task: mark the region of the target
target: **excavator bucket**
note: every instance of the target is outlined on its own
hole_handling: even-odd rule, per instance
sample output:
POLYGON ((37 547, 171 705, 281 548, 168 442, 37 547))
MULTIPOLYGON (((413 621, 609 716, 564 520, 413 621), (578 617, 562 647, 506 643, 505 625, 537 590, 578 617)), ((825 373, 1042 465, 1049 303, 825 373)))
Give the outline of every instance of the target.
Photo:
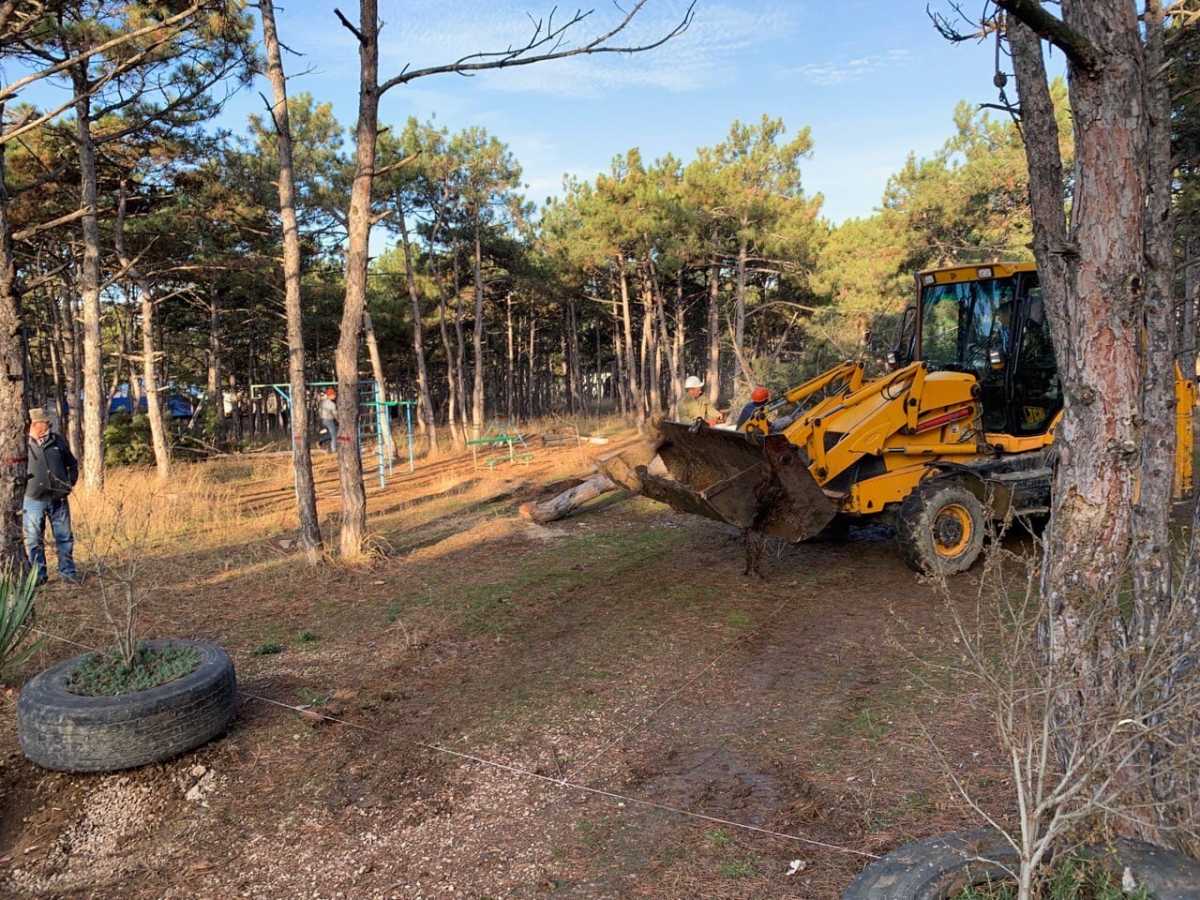
POLYGON ((782 435, 752 434, 663 421, 657 424, 658 440, 629 450, 601 464, 607 475, 627 487, 676 509, 795 542, 815 536, 833 519, 836 509, 809 473, 803 454, 782 435))

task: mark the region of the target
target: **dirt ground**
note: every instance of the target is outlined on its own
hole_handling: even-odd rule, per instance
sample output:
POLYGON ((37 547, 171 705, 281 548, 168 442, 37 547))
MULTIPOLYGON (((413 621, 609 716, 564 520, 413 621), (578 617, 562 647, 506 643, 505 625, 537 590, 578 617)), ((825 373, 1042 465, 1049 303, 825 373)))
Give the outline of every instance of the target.
MULTIPOLYGON (((223 527, 183 534, 146 552, 145 635, 214 638, 231 651, 243 695, 229 734, 179 760, 112 776, 70 776, 42 771, 22 759, 15 735, 15 689, 6 694, 0 743, 0 893, 13 896, 96 897, 836 897, 869 859, 911 839, 979 823, 946 776, 949 765, 987 810, 1003 815, 1008 801, 985 706, 969 682, 946 673, 957 657, 946 603, 905 568, 880 528, 853 533, 845 544, 814 543, 772 551, 766 581, 743 577, 741 540, 728 529, 636 498, 608 495, 572 519, 541 528, 517 517, 516 506, 589 462, 574 450, 538 450, 533 464, 473 470, 467 457, 400 474, 368 497, 376 560, 369 566, 307 568, 293 552, 287 459, 206 463, 204 477, 228 492, 223 527), (303 707, 342 721, 317 720, 267 701, 303 707)), ((54 635, 9 683, 71 654, 101 641, 93 584, 74 590, 53 585, 40 599, 39 626, 54 635)), ((318 470, 323 514, 336 513, 336 472, 324 457, 318 470)), ((963 608, 975 601, 970 575, 960 580, 963 608)))

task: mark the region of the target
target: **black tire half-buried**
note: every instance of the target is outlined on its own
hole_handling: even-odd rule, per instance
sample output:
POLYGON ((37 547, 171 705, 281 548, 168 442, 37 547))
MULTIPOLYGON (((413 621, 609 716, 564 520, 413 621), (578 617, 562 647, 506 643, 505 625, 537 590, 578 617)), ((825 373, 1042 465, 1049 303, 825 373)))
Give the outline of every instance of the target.
POLYGON ((49 769, 71 772, 104 772, 131 768, 172 758, 207 742, 225 731, 236 710, 236 675, 231 659, 221 647, 208 641, 180 640, 156 640, 143 643, 154 650, 172 646, 194 647, 200 655, 199 665, 191 673, 152 689, 114 697, 87 697, 68 692, 66 682, 87 654, 64 661, 32 678, 22 689, 18 704, 18 731, 22 751, 32 762, 49 769))
MULTIPOLYGON (((1002 883, 1018 865, 1017 852, 1002 835, 990 828, 941 835, 909 843, 874 861, 863 870, 842 895, 842 900, 946 900, 962 893, 966 888, 991 882, 1002 883)), ((1119 839, 1109 848, 1088 848, 1079 853, 1094 858, 1118 880, 1127 869, 1138 886, 1145 889, 1153 900, 1195 900, 1200 894, 1200 864, 1178 853, 1143 842, 1119 839)))

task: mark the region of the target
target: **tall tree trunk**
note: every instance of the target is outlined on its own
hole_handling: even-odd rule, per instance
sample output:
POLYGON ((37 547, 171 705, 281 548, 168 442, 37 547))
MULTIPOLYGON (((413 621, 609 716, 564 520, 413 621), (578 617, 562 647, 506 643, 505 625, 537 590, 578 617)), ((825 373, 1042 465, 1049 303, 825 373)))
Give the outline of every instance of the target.
POLYGON ((79 342, 78 320, 75 311, 73 282, 68 274, 64 274, 62 300, 59 306, 64 345, 64 364, 68 410, 64 422, 64 435, 67 439, 73 455, 82 459, 82 421, 80 407, 80 398, 82 379, 82 363, 79 342))
POLYGON ((675 324, 671 355, 671 395, 669 415, 674 421, 678 414, 678 403, 683 394, 684 368, 684 355, 686 340, 686 312, 684 296, 684 270, 681 266, 677 276, 675 306, 675 324))
POLYGON ((357 396, 359 339, 365 308, 369 254, 369 235, 372 223, 371 193, 375 166, 378 123, 378 21, 376 0, 360 0, 359 42, 360 66, 359 109, 356 130, 356 162, 347 221, 348 243, 345 270, 345 297, 336 356, 338 424, 337 454, 342 503, 340 550, 343 559, 361 558, 366 528, 366 502, 362 474, 362 463, 357 439, 358 419, 358 400, 357 396))
POLYGON ((473 259, 474 273, 475 313, 473 337, 474 363, 471 423, 476 439, 482 434, 484 423, 483 342, 484 330, 483 326, 484 302, 481 266, 481 232, 480 213, 476 209, 474 224, 474 255, 473 259))
POLYGON ((428 455, 431 460, 439 455, 437 439, 436 417, 431 397, 424 342, 423 320, 420 295, 417 286, 407 228, 406 215, 401 198, 397 197, 397 219, 401 234, 405 265, 406 282, 413 314, 413 343, 418 389, 418 398, 428 436, 428 455))
MULTIPOLYGON (((133 263, 126 250, 124 238, 124 230, 126 211, 126 182, 121 180, 114 234, 114 247, 118 261, 136 286, 140 296, 142 377, 147 403, 147 414, 150 426, 152 446, 159 480, 164 483, 170 479, 170 459, 158 389, 155 317, 156 298, 150 285, 133 263)), ((130 385, 137 377, 131 372, 130 385)))
POLYGON ((459 265, 456 253, 454 267, 455 332, 456 342, 455 363, 459 396, 458 408, 460 417, 461 427, 464 437, 468 434, 468 406, 466 400, 465 355, 465 341, 463 331, 462 305, 459 284, 459 265))
POLYGON ((454 448, 461 450, 465 445, 466 436, 459 427, 457 406, 459 393, 456 374, 455 358, 448 332, 446 320, 447 316, 446 293, 439 278, 439 327, 446 363, 447 393, 447 425, 451 433, 451 437, 454 448))
MULTIPOLYGON (((222 377, 222 343, 220 310, 221 292, 219 287, 214 286, 209 293, 209 320, 206 383, 206 393, 209 399, 215 440, 219 444, 224 437, 224 411, 222 377)), ((252 376, 248 383, 254 382, 252 376)))
MULTIPOLYGON (((6 145, 0 142, 0 364, 3 368, 0 384, 0 513, 0 569, 15 573, 24 572, 27 564, 22 535, 22 508, 26 484, 28 451, 27 432, 28 407, 26 393, 26 370, 21 338, 22 324, 21 299, 14 252, 6 186, 6 145)), ((0 121, 5 107, 0 102, 0 121)))
POLYGON ((1183 312, 1181 317, 1180 354, 1181 366, 1187 378, 1195 378, 1198 374, 1196 369, 1197 361, 1197 305, 1200 301, 1200 238, 1191 237, 1185 241, 1183 312))
POLYGON ((528 359, 530 392, 530 409, 529 413, 531 418, 535 417, 540 414, 540 410, 536 403, 537 370, 535 361, 536 351, 537 317, 530 315, 530 323, 528 359))
POLYGON ((629 390, 629 400, 634 412, 636 422, 640 431, 645 421, 645 411, 643 402, 638 369, 638 362, 634 354, 632 334, 633 333, 625 259, 622 254, 618 254, 616 261, 617 265, 617 274, 621 303, 621 312, 624 329, 623 333, 624 353, 627 365, 627 382, 629 390))
POLYGON ((59 415, 60 433, 65 439, 70 432, 71 410, 67 404, 68 388, 68 379, 66 359, 66 352, 58 300, 56 296, 57 292, 51 288, 47 292, 47 300, 49 304, 51 353, 56 393, 55 399, 59 415))
POLYGON ((719 299, 720 267, 719 263, 713 263, 709 266, 708 275, 707 336, 708 340, 707 367, 705 381, 709 403, 715 408, 719 401, 720 387, 720 316, 719 299))
POLYGON ((583 411, 585 403, 582 382, 582 373, 578 335, 578 327, 576 311, 576 302, 573 296, 567 300, 567 338, 569 365, 569 384, 568 389, 571 413, 576 414, 583 411))
MULTIPOLYGON (((286 86, 272 0, 260 0, 259 4, 267 53, 267 72, 272 88, 273 102, 271 112, 275 128, 279 163, 278 189, 283 243, 283 266, 288 353, 288 377, 291 402, 290 418, 294 483, 299 525, 299 541, 308 564, 313 567, 320 561, 322 546, 312 469, 308 422, 309 410, 306 380, 301 283, 301 251, 299 229, 295 208, 295 183, 290 125, 286 86)), ((218 418, 224 409, 217 409, 218 418)))
POLYGON ((507 361, 505 381, 505 389, 507 416, 510 423, 514 422, 514 369, 515 355, 512 310, 512 293, 510 290, 506 296, 506 355, 507 361))
POLYGON ((1168 524, 1174 446, 1172 357, 1174 332, 1164 291, 1168 176, 1164 159, 1165 104, 1146 80, 1163 76, 1154 59, 1155 3, 1148 4, 1147 47, 1143 48, 1133 4, 1120 0, 1095 0, 1063 7, 1067 28, 1103 52, 1103 64, 1084 65, 1078 53, 1070 61, 1070 92, 1077 153, 1070 225, 1065 220, 1058 136, 1039 37, 1014 14, 1009 16, 1009 35, 1020 96, 1034 223, 1034 244, 1064 392, 1065 410, 1054 443, 1059 452, 1041 587, 1043 598, 1054 613, 1045 643, 1049 657, 1079 679, 1057 699, 1065 717, 1086 724, 1110 701, 1110 692, 1128 690, 1130 661, 1140 642, 1149 640, 1170 593, 1168 524), (1117 608, 1123 583, 1132 574, 1133 591, 1128 613, 1117 608), (1124 624, 1094 628, 1098 610, 1124 624))
MULTIPOLYGON (((386 400, 386 381, 372 319, 368 310, 363 311, 363 328, 374 379, 377 386, 377 397, 380 402, 386 400)), ((396 459, 396 450, 390 427, 390 412, 386 406, 376 410, 376 423, 384 423, 381 432, 377 437, 383 442, 384 452, 388 458, 396 459)))
POLYGON ((90 125, 90 86, 84 65, 77 65, 71 69, 74 89, 82 207, 87 211, 81 218, 83 253, 79 282, 83 315, 84 383, 82 480, 87 489, 97 490, 103 487, 104 476, 103 424, 107 407, 103 393, 100 294, 100 238, 97 211, 97 176, 95 147, 90 125))
POLYGON ((746 292, 746 273, 748 257, 747 239, 741 238, 739 242, 736 270, 734 332, 735 354, 738 368, 747 390, 752 387, 754 381, 753 374, 747 369, 747 356, 745 350, 746 292))

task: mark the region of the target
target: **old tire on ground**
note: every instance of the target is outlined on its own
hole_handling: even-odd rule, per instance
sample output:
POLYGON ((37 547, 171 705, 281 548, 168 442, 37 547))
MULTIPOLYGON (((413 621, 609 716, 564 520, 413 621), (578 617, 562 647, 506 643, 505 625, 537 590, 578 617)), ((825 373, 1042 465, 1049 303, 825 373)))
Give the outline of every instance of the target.
POLYGON ((965 571, 973 565, 982 550, 986 526, 986 512, 979 499, 958 480, 936 479, 922 484, 903 501, 896 518, 896 536, 902 557, 909 566, 919 572, 935 575, 950 575, 965 571))
MULTIPOLYGON (((868 865, 843 894, 842 900, 947 900, 959 894, 967 887, 1001 880, 1007 876, 1004 866, 1016 869, 1017 853, 1000 834, 989 828, 936 836, 905 845, 868 865)), ((1085 851, 1102 859, 1104 865, 1119 879, 1127 866, 1137 885, 1145 888, 1154 900, 1195 900, 1200 879, 1200 864, 1173 851, 1136 841, 1118 840, 1112 853, 1085 851)))
POLYGON ((23 686, 18 703, 18 727, 21 750, 32 762, 49 769, 72 772, 104 772, 130 768, 168 759, 201 745, 224 731, 235 713, 237 680, 232 662, 224 650, 212 642, 185 640, 144 642, 155 650, 170 645, 194 647, 200 654, 199 666, 189 674, 153 689, 116 697, 85 697, 66 691, 66 681, 87 654, 64 661, 36 676, 23 686))

